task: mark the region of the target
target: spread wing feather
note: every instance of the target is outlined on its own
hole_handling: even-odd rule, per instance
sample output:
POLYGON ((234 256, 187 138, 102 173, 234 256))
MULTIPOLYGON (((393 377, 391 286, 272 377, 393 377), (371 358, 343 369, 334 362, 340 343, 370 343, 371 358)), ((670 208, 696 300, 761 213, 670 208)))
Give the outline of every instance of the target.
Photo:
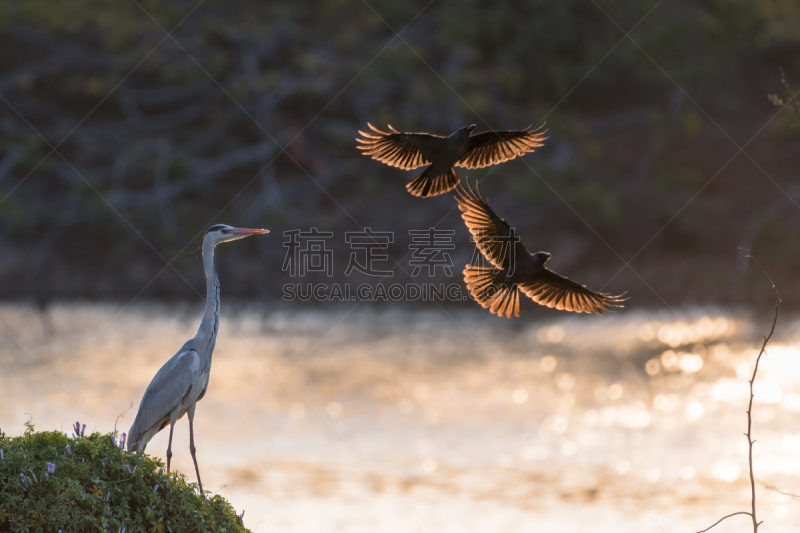
POLYGON ((595 313, 600 314, 613 308, 622 307, 621 303, 627 299, 622 295, 612 295, 595 292, 546 268, 532 279, 519 284, 520 290, 536 302, 542 305, 560 310, 582 313, 595 313))
POLYGON ((469 138, 464 154, 454 165, 471 169, 480 168, 504 162, 533 151, 537 148, 542 146, 547 132, 541 129, 532 130, 528 128, 524 130, 510 131, 489 131, 474 135, 469 138))
POLYGON ((368 123, 371 132, 358 131, 362 137, 355 140, 360 144, 356 147, 365 155, 389 165, 407 170, 411 170, 431 163, 433 158, 432 144, 441 137, 425 133, 402 133, 389 125, 389 131, 383 131, 368 123))
MULTIPOLYGON (((509 252, 512 237, 518 239, 509 224, 495 213, 482 196, 477 185, 474 190, 467 180, 466 186, 462 183, 456 190, 456 199, 466 225, 473 237, 479 250, 490 263, 498 268, 505 269, 509 267, 513 258, 509 252)), ((529 253, 517 239, 514 243, 515 249, 514 254, 525 254, 529 253)))
POLYGON ((516 284, 509 286, 501 283, 500 280, 504 277, 504 273, 491 268, 472 265, 468 265, 463 272, 467 288, 475 301, 494 314, 510 318, 520 316, 520 308, 519 289, 516 284))

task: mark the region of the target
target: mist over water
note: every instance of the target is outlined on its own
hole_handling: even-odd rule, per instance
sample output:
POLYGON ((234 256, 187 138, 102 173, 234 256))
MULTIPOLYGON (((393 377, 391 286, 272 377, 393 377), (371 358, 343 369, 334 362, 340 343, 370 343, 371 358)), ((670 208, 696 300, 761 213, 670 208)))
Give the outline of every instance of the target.
MULTIPOLYGON (((746 430, 747 381, 769 319, 717 309, 679 309, 676 314, 623 311, 592 318, 546 312, 547 320, 501 320, 481 310, 338 307, 300 311, 241 304, 224 306, 208 392, 197 408, 196 439, 204 486, 225 496, 240 511, 245 508, 245 524, 255 531, 433 532, 496 531, 642 532, 695 531, 706 528, 723 515, 749 508, 746 430)), ((0 426, 7 434, 21 434, 30 415, 37 429, 67 431, 76 419, 87 424, 87 431, 128 431, 145 388, 159 367, 196 331, 201 311, 194 305, 62 304, 52 305, 46 313, 22 305, 0 305, 0 426)), ((798 317, 783 316, 759 372, 754 409, 755 469, 757 480, 787 492, 800 493, 800 333, 792 328, 798 317)), ((795 531, 800 517, 800 501, 758 485, 758 509, 765 532, 795 531)), ((184 419, 176 425, 173 464, 191 480, 195 478, 188 448, 188 425, 184 419)), ((148 444, 147 452, 165 458, 168 431, 162 431, 148 444)), ((742 531, 750 517, 732 517, 714 531, 742 531)))

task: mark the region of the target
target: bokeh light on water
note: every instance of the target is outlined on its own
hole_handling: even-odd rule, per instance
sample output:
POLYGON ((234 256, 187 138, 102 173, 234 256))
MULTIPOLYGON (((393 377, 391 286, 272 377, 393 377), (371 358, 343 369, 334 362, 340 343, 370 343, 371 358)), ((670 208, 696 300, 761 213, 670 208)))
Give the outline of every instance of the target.
MULTIPOLYGON (((623 312, 593 318, 554 314, 545 322, 499 320, 479 310, 444 313, 438 310, 343 308, 300 312, 231 304, 225 307, 209 389, 196 414, 198 449, 205 485, 246 510, 245 524, 259 531, 550 531, 622 532, 696 531, 749 504, 744 412, 748 396, 748 380, 766 323, 718 311, 682 310, 683 321, 673 315, 623 312)), ((116 425, 127 431, 142 393, 155 371, 195 331, 200 310, 192 306, 55 304, 46 316, 23 306, 0 306, 0 385, 4 391, 0 414, 3 431, 19 434, 30 413, 38 429, 67 428, 79 419, 91 430, 111 431, 118 415, 134 403, 116 425)), ((755 472, 761 483, 800 493, 800 338, 791 333, 792 317, 784 317, 759 373, 754 410, 755 472)), ((759 509, 768 531, 793 531, 800 518, 800 502, 759 485, 759 509)), ((177 424, 173 462, 193 480, 186 422, 177 424)), ((152 440, 147 451, 164 457, 167 431, 152 440)), ((738 531, 747 525, 732 519, 716 531, 738 531)))

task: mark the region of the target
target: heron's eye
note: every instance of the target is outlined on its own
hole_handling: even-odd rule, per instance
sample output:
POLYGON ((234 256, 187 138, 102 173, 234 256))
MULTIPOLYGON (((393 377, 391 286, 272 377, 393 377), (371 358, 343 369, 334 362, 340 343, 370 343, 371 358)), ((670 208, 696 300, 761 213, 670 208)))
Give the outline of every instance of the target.
POLYGON ((228 229, 223 229, 222 228, 221 233, 226 234, 230 233, 228 229))

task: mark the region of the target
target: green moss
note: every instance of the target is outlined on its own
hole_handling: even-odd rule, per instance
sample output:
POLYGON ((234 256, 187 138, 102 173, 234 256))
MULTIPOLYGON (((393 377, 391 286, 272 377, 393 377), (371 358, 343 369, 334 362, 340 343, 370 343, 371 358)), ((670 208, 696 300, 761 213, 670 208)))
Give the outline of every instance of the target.
POLYGON ((219 494, 205 499, 197 493, 196 484, 188 482, 185 476, 174 472, 167 474, 160 460, 145 455, 132 454, 117 448, 110 434, 94 434, 73 439, 60 432, 36 432, 30 424, 24 436, 10 437, 0 432, 0 448, 4 451, 0 463, 0 532, 65 532, 118 531, 124 528, 127 533, 142 532, 247 531, 231 506, 219 494), (55 474, 47 474, 48 463, 55 464, 55 474))

